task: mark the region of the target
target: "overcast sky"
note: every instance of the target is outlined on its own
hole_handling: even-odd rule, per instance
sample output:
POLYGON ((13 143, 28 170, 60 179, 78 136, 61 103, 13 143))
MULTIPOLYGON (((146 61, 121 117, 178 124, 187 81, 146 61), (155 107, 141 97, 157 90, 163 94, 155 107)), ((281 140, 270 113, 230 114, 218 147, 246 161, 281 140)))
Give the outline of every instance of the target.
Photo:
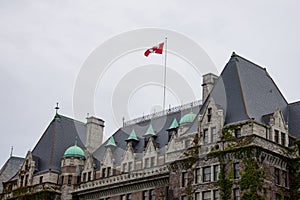
MULTIPOLYGON (((298 85, 300 84, 298 59, 300 55, 299 43, 300 27, 300 20, 299 3, 295 1, 249 1, 242 3, 238 1, 181 1, 177 0, 161 1, 105 1, 87 0, 77 1, 72 0, 48 1, 32 1, 0 0, 0 84, 1 94, 0 103, 1 107, 0 116, 1 127, 0 154, 0 165, 6 161, 10 153, 10 147, 14 145, 14 156, 25 156, 28 150, 32 150, 42 134, 55 115, 54 108, 57 100, 60 104, 60 113, 70 117, 74 117, 73 102, 73 94, 77 77, 85 61, 97 47, 114 36, 132 30, 153 27, 170 30, 183 34, 201 46, 214 63, 219 73, 225 65, 233 51, 266 68, 288 101, 293 102, 300 99, 298 85)), ((136 113, 149 113, 151 101, 144 105, 130 106, 130 110, 137 110, 136 113)), ((116 127, 106 123, 106 137, 112 134, 116 127)), ((106 112, 99 112, 101 116, 106 122, 109 117, 106 112)))

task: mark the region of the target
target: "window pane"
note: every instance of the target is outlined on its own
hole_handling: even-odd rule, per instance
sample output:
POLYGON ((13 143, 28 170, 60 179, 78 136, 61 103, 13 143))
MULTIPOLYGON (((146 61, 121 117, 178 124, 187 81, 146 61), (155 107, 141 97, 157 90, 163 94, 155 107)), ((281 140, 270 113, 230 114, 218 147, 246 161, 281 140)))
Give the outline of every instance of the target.
POLYGON ((285 146, 285 133, 281 133, 281 144, 285 146))
POLYGON ((200 194, 201 193, 197 192, 195 194, 195 200, 200 200, 200 194))
POLYGON ((234 163, 234 179, 239 179, 240 178, 239 169, 240 168, 239 163, 234 163))
POLYGON ((148 200, 148 191, 143 191, 143 200, 148 200))
POLYGON ((208 167, 204 167, 203 170, 203 182, 210 182, 211 180, 211 167, 210 166, 208 167))
POLYGON ((239 188, 235 188, 237 189, 234 189, 234 200, 240 200, 240 192, 239 188))
POLYGON ((219 165, 215 165, 214 168, 214 181, 217 181, 218 180, 219 172, 219 165))
POLYGON ((150 200, 155 200, 155 192, 153 188, 151 191, 150 189, 150 200))
POLYGON ((199 168, 197 168, 195 172, 195 183, 200 183, 201 178, 201 174, 199 173, 201 173, 201 169, 199 168))
POLYGON ((203 193, 203 200, 211 200, 211 191, 206 191, 204 192, 203 193))
POLYGON ((274 169, 275 178, 275 182, 276 184, 280 184, 279 173, 279 169, 277 168, 274 169))
POLYGON ((204 129, 204 144, 208 144, 208 129, 204 129))
POLYGON ((212 143, 215 143, 217 138, 216 130, 215 126, 214 128, 211 128, 211 137, 212 143))
POLYGON ((213 199, 215 200, 219 200, 219 190, 214 190, 213 199))
POLYGON ((187 186, 188 180, 188 173, 187 172, 183 172, 182 175, 182 187, 183 187, 187 186))

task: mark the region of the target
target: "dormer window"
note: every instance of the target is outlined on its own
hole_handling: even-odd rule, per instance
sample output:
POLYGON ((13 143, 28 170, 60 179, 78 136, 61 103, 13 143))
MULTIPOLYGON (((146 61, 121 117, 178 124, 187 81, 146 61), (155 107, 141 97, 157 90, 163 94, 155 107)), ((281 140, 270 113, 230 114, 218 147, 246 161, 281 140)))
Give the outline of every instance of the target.
POLYGON ((208 108, 207 118, 207 122, 211 122, 212 112, 212 108, 208 108))

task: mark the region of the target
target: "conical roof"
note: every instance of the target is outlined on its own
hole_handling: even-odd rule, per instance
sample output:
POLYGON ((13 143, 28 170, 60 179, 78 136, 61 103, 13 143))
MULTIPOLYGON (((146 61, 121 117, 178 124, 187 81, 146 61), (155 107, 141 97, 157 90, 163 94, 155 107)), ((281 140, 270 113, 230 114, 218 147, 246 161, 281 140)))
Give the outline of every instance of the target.
POLYGON ((116 144, 113 136, 111 136, 108 141, 106 145, 104 146, 116 146, 116 144))
POLYGON ((131 131, 131 133, 127 139, 127 141, 133 140, 138 141, 139 141, 138 137, 137 137, 135 132, 134 129, 131 131))
POLYGON ((156 136, 156 135, 151 124, 150 124, 144 136, 156 136))
POLYGON ((168 129, 174 129, 178 127, 179 125, 176 119, 177 118, 174 118, 172 123, 168 129))

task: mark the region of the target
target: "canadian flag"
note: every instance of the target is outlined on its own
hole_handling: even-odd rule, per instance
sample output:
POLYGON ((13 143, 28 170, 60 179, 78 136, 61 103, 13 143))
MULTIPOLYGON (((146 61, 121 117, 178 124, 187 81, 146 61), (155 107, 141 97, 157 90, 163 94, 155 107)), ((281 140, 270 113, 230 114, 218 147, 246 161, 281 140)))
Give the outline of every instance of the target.
POLYGON ((161 43, 157 46, 155 46, 151 48, 146 50, 144 54, 147 58, 150 53, 162 54, 163 52, 163 50, 164 42, 161 43))

